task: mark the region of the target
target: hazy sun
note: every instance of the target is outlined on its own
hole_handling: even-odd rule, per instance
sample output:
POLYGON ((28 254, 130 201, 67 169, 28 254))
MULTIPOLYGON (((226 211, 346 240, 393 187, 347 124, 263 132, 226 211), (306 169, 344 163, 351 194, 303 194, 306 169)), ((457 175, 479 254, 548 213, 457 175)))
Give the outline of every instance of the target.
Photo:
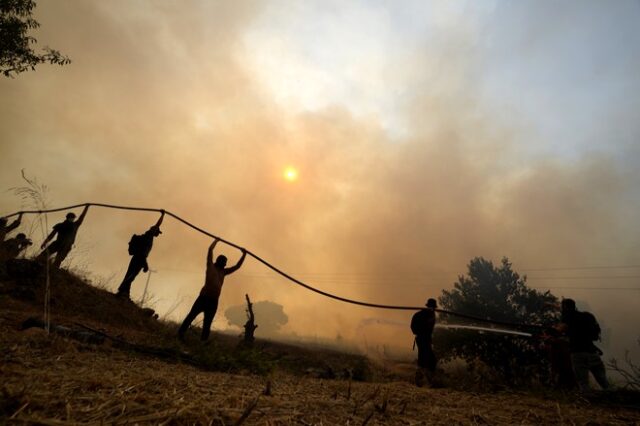
POLYGON ((297 180, 298 176, 298 172, 294 167, 288 166, 284 171, 283 175, 286 180, 292 182, 297 180))

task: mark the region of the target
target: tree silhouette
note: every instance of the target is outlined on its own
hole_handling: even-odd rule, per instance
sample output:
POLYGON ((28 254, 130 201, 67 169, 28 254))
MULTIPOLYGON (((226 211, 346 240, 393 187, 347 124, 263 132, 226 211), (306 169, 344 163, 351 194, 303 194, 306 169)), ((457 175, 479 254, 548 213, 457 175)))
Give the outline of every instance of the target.
MULTIPOLYGON (((270 301, 260 301, 252 304, 255 317, 255 323, 260 327, 256 329, 256 334, 266 336, 271 336, 277 333, 282 325, 285 325, 288 321, 288 316, 284 313, 283 306, 270 301)), ((246 305, 236 305, 225 310, 225 316, 229 324, 240 327, 244 326, 247 320, 246 305)))
MULTIPOLYGON (((512 266, 507 258, 503 258, 500 266, 494 266, 492 262, 480 257, 469 261, 467 276, 459 276, 453 290, 444 292, 439 302, 444 309, 499 321, 542 325, 548 326, 558 321, 558 312, 554 306, 558 299, 548 291, 542 293, 526 286, 526 276, 522 277, 512 270, 512 266)), ((480 334, 476 332, 465 330, 440 330, 434 341, 439 354, 444 359, 461 358, 469 362, 479 360, 502 375, 508 382, 512 383, 533 378, 545 378, 547 370, 547 360, 536 339, 491 333, 480 334)))
POLYGON ((37 41, 34 37, 29 35, 29 31, 37 28, 41 25, 32 17, 32 12, 36 5, 35 0, 1 0, 0 5, 0 71, 6 77, 13 77, 19 73, 29 70, 35 70, 36 65, 47 62, 52 64, 65 65, 71 63, 70 59, 59 52, 48 47, 44 47, 42 53, 37 53, 31 48, 37 41))

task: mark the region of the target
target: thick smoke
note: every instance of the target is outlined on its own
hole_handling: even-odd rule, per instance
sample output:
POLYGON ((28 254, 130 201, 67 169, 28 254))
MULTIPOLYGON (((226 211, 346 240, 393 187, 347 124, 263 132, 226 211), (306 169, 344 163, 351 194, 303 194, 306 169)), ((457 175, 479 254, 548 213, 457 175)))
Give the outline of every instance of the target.
MULTIPOLYGON (((639 201, 636 175, 628 172, 629 157, 620 160, 610 147, 567 158, 546 154, 530 155, 525 145, 539 137, 527 128, 526 119, 494 109, 475 84, 481 72, 472 37, 464 33, 436 40, 397 69, 418 69, 405 92, 412 94, 399 111, 408 128, 404 137, 390 137, 378 116, 357 116, 344 106, 332 105, 320 110, 293 113, 273 101, 246 63, 242 36, 264 9, 261 3, 115 3, 66 1, 38 5, 39 38, 69 55, 74 62, 66 68, 41 67, 35 72, 0 81, 0 136, 3 140, 0 173, 6 188, 20 185, 21 168, 50 186, 53 207, 91 201, 165 208, 256 253, 284 269, 328 291, 373 302, 417 305, 449 288, 474 255, 496 260, 508 255, 517 271, 542 267, 637 264, 639 201), (287 164, 299 167, 301 179, 292 185, 280 177, 287 164)), ((359 342, 358 326, 372 311, 330 301, 296 287, 249 259, 245 268, 227 280, 220 309, 242 303, 244 294, 282 304, 291 319, 285 330, 302 334, 343 337, 359 342)), ((207 240, 168 218, 150 259, 156 307, 178 319, 184 315, 202 283, 207 240)), ((73 260, 104 276, 114 276, 107 286, 115 289, 127 263, 126 244, 132 232, 142 232, 155 221, 155 215, 91 209, 78 241, 86 249, 73 260)), ((584 301, 610 330, 612 348, 618 352, 635 344, 637 292, 556 289, 554 293, 584 301)), ((612 272, 574 271, 569 275, 590 275, 583 281, 548 280, 552 272, 530 272, 533 286, 630 287, 637 281, 592 278, 612 272)), ((384 336, 388 344, 409 347, 409 327, 404 335, 395 331, 384 336)), ((3 193, 1 210, 7 214, 22 207, 12 193, 3 193)), ((407 312, 383 312, 373 315, 391 321, 409 321, 407 312)), ((233 263, 238 257, 237 250, 222 248, 233 263)), ((141 293, 145 278, 134 282, 134 295, 141 293)), ((618 121, 637 137, 638 127, 618 121)))

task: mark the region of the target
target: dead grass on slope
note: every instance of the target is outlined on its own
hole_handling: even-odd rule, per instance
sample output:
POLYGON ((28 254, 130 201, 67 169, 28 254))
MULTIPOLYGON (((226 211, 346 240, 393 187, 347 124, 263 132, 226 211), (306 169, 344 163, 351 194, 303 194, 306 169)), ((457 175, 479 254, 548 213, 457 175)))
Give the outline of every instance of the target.
POLYGON ((154 359, 130 354, 104 346, 96 346, 73 341, 38 330, 16 332, 3 320, 0 324, 0 346, 4 348, 0 368, 2 402, 0 406, 0 418, 11 424, 67 425, 74 424, 202 424, 226 425, 247 424, 388 424, 395 425, 432 424, 640 424, 640 412, 631 408, 590 405, 587 401, 565 398, 558 401, 528 394, 511 392, 489 393, 462 392, 443 389, 419 389, 406 382, 380 383, 361 383, 344 380, 324 380, 277 373, 265 377, 247 374, 237 375, 215 372, 204 372, 183 364, 170 364, 154 359))
POLYGON ((376 378, 384 381, 366 383, 347 380, 324 380, 306 376, 309 370, 338 372, 360 366, 363 357, 268 342, 258 342, 259 351, 234 354, 237 339, 217 334, 212 345, 179 345, 175 339, 175 328, 146 316, 134 304, 121 301, 64 270, 55 270, 52 275, 52 309, 54 322, 68 326, 78 322, 118 338, 141 345, 159 345, 168 350, 183 350, 208 360, 215 372, 204 371, 185 364, 179 358, 162 360, 118 345, 108 340, 101 345, 85 343, 36 328, 18 332, 19 324, 29 316, 42 317, 42 267, 27 260, 21 260, 0 273, 0 423, 56 425, 87 424, 203 424, 226 425, 253 424, 351 424, 355 425, 378 424, 402 425, 425 424, 445 425, 458 424, 640 424, 640 410, 601 395, 598 402, 573 395, 524 393, 511 391, 483 392, 417 388, 409 382, 411 368, 376 378), (261 365, 265 360, 279 367, 263 375, 253 375, 247 365, 261 365), (389 382, 391 376, 407 378, 389 382))
MULTIPOLYGON (((200 343, 197 331, 192 329, 187 337, 188 345, 181 345, 177 339, 177 325, 157 320, 131 301, 119 299, 106 290, 94 287, 84 279, 66 270, 53 268, 50 272, 52 323, 69 328, 82 329, 86 327, 109 336, 112 343, 118 341, 127 342, 119 347, 132 351, 138 350, 153 352, 166 359, 174 358, 174 361, 190 359, 192 363, 204 369, 231 372, 247 370, 255 373, 266 374, 275 369, 283 369, 296 374, 306 374, 310 369, 315 375, 328 378, 351 375, 355 380, 367 380, 371 375, 369 363, 364 356, 328 350, 317 350, 281 343, 258 339, 251 348, 237 345, 241 341, 236 337, 213 332, 211 341, 204 345, 200 343)), ((17 259, 0 264, 0 307, 8 320, 16 328, 29 317, 41 318, 44 302, 46 269, 44 265, 28 259, 17 259)))

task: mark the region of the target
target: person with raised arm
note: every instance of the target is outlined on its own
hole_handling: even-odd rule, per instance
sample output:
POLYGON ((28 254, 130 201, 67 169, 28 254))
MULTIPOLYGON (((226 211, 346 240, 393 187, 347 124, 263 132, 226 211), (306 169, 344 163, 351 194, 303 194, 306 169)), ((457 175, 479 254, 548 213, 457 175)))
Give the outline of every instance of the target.
POLYGON ((86 204, 79 218, 75 220, 76 216, 72 211, 66 215, 66 220, 53 226, 51 233, 47 237, 40 247, 44 250, 36 257, 37 261, 49 260, 51 255, 55 254, 55 258, 52 266, 59 267, 71 250, 73 246, 79 228, 83 222, 90 205, 86 204), (57 237, 55 241, 47 246, 47 243, 53 239, 57 234, 57 237))
POLYGON ((165 215, 165 211, 161 209, 161 215, 156 224, 150 227, 143 235, 133 234, 130 240, 128 249, 128 253, 132 256, 129 265, 122 282, 119 287, 116 294, 119 298, 130 299, 130 291, 132 283, 141 270, 146 273, 149 269, 147 258, 153 246, 153 239, 157 237, 161 234, 160 226, 165 215))
POLYGON ((7 234, 14 230, 20 225, 23 213, 19 213, 17 218, 12 224, 8 225, 8 219, 5 217, 0 217, 0 242, 5 240, 7 234))
POLYGON ((181 341, 184 341, 184 334, 198 314, 204 313, 201 340, 206 341, 210 333, 210 328, 218 308, 218 303, 225 277, 238 270, 242 265, 245 259, 247 253, 245 249, 241 249, 242 254, 236 265, 226 269, 227 259, 225 255, 219 255, 214 264, 213 259, 213 251, 219 240, 216 238, 209 247, 207 255, 205 283, 193 305, 179 329, 178 336, 181 341))

